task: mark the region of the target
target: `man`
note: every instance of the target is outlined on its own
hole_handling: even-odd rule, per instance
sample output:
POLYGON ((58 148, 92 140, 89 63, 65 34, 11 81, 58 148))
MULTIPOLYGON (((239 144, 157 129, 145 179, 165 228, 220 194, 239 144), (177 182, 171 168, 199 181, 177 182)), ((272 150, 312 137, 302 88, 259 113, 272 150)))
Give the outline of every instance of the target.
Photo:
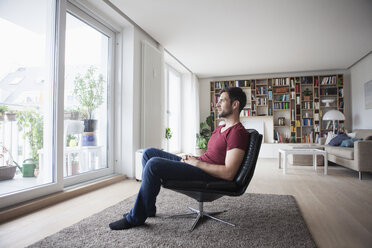
POLYGON ((127 229, 144 224, 147 217, 153 217, 156 213, 156 197, 160 190, 162 180, 209 180, 233 180, 239 168, 244 156, 249 140, 249 135, 239 120, 240 113, 246 103, 246 94, 239 88, 234 87, 221 89, 220 98, 216 106, 220 118, 225 118, 225 124, 217 127, 214 131, 208 143, 208 148, 205 154, 199 157, 188 155, 181 157, 153 148, 146 149, 143 154, 142 164, 143 170, 142 183, 133 209, 120 220, 110 223, 109 227, 113 230, 120 230, 127 229))

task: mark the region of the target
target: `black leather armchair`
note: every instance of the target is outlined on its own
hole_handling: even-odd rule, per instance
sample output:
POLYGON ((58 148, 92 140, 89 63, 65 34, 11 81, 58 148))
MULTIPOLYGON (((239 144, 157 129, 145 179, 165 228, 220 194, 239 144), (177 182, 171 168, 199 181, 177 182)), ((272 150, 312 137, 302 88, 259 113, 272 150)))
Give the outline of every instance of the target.
POLYGON ((204 212, 203 205, 204 202, 211 202, 220 198, 225 195, 230 196, 240 196, 245 192, 253 176, 256 164, 262 141, 263 136, 253 129, 246 129, 250 134, 249 144, 240 168, 234 180, 230 181, 223 180, 210 182, 206 181, 163 181, 162 184, 163 187, 186 195, 198 201, 199 205, 199 210, 194 209, 189 207, 192 213, 169 216, 170 217, 184 217, 196 215, 196 218, 190 231, 194 229, 200 219, 204 217, 210 218, 232 226, 236 225, 211 216, 226 211, 212 212, 213 213, 204 212))

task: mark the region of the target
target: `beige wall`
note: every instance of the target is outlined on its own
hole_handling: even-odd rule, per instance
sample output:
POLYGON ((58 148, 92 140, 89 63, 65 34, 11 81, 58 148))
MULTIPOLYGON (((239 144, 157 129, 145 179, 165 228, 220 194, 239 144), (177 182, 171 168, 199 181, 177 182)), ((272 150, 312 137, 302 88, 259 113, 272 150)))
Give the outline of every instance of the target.
POLYGON ((352 109, 352 125, 353 129, 372 129, 372 109, 365 109, 365 99, 364 84, 372 79, 372 52, 369 55, 360 61, 356 64, 350 69, 351 73, 351 84, 352 86, 351 91, 351 95, 352 103, 351 101, 352 109))

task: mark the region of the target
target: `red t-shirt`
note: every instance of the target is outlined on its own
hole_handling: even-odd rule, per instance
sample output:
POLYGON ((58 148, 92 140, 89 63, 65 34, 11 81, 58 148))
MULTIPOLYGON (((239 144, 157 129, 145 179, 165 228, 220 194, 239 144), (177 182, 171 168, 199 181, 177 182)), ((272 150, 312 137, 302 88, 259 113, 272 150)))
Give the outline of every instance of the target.
POLYGON ((232 149, 237 148, 241 149, 245 151, 248 145, 249 138, 249 134, 240 122, 221 133, 221 130, 225 125, 218 126, 214 131, 208 143, 208 147, 207 151, 203 155, 199 157, 200 160, 211 164, 215 164, 224 165, 225 163, 225 159, 227 151, 232 149))

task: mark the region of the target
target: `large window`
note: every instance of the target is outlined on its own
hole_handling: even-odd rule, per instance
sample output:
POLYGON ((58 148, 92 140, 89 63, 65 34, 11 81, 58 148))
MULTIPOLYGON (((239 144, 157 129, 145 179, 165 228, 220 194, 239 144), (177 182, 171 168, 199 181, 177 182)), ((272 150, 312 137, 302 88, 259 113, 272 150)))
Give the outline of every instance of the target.
POLYGON ((25 1, 3 0, 0 4, 0 29, 2 33, 0 43, 0 164, 0 195, 6 194, 54 182, 54 147, 53 102, 53 90, 56 83, 53 79, 53 49, 52 45, 54 34, 53 30, 54 18, 52 1, 25 1))
POLYGON ((180 152, 181 148, 181 114, 180 116, 181 110, 181 76, 179 72, 178 72, 170 66, 166 64, 165 71, 165 76, 166 84, 165 82, 166 88, 165 86, 166 92, 166 109, 167 107, 166 124, 168 128, 170 128, 172 135, 167 144, 168 151, 173 152, 180 152))
POLYGON ((113 94, 114 54, 115 33, 79 8, 66 1, 38 0, 0 0, 0 28, 2 35, 0 41, 0 196, 1 200, 0 208, 12 204, 61 190, 66 186, 114 173, 111 161, 112 153, 112 129, 113 116, 112 111, 113 94))
POLYGON ((111 45, 113 38, 112 32, 88 16, 82 13, 71 5, 66 16, 65 69, 64 114, 65 118, 64 123, 64 177, 69 177, 99 170, 108 167, 107 158, 109 116, 108 111, 109 87, 111 82, 110 71, 111 45))

